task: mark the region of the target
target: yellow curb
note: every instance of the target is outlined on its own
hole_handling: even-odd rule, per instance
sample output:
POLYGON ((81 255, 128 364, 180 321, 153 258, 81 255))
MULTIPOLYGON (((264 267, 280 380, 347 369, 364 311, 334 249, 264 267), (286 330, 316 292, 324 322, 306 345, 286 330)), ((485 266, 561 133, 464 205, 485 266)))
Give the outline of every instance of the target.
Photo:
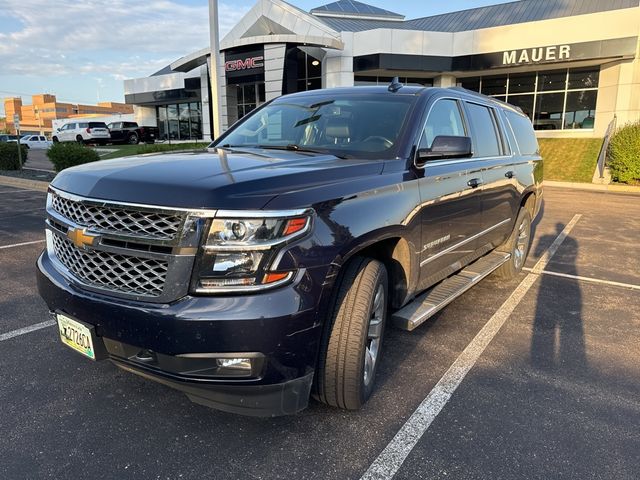
POLYGON ((612 193, 629 193, 640 194, 640 186, 622 185, 607 185, 584 183, 555 181, 545 180, 543 185, 549 187, 565 188, 574 189, 594 191, 600 191, 612 193))
POLYGON ((15 177, 6 176, 0 175, 0 185, 5 186, 9 186, 32 190, 47 192, 49 184, 49 182, 26 179, 15 177))

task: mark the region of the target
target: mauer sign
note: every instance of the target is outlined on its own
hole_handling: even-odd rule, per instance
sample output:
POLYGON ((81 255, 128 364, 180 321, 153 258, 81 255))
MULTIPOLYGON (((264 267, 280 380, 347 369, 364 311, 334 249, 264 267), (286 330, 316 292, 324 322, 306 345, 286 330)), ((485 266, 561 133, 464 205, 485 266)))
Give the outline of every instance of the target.
POLYGON ((252 52, 232 53, 226 53, 224 66, 227 77, 234 78, 251 75, 262 74, 264 71, 264 51, 250 51, 252 52))
POLYGON ((589 60, 631 58, 635 56, 638 38, 634 37, 578 43, 538 46, 522 49, 510 49, 504 51, 451 57, 430 55, 409 55, 381 53, 354 57, 354 72, 362 72, 372 70, 407 71, 447 72, 470 71, 481 71, 489 69, 530 65, 555 64, 589 60))
POLYGON ((517 50, 512 50, 503 52, 502 65, 506 66, 511 65, 519 65, 544 62, 563 61, 570 60, 571 54, 571 45, 560 45, 554 46, 541 47, 517 50))

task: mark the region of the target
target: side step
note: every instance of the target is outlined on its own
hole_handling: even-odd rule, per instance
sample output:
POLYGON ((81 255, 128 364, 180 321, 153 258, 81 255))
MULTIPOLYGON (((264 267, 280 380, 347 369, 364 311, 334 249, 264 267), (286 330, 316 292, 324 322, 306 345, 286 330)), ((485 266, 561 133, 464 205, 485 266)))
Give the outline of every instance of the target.
POLYGON ((403 330, 412 331, 459 296, 479 282, 503 264, 508 261, 511 255, 509 253, 493 252, 480 258, 456 274, 444 280, 428 290, 400 310, 392 314, 391 320, 395 326, 403 330))

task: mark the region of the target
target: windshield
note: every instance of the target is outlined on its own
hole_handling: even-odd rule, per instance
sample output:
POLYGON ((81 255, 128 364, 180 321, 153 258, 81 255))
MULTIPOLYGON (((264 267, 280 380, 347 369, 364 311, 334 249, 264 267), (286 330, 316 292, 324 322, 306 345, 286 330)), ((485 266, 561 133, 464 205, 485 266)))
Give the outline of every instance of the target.
POLYGON ((410 108, 415 101, 415 97, 406 95, 355 94, 348 96, 321 97, 316 95, 305 97, 284 98, 266 106, 252 114, 218 142, 216 146, 227 147, 264 148, 285 149, 333 154, 340 157, 367 158, 375 159, 393 157, 396 153, 399 136, 407 119, 410 108))

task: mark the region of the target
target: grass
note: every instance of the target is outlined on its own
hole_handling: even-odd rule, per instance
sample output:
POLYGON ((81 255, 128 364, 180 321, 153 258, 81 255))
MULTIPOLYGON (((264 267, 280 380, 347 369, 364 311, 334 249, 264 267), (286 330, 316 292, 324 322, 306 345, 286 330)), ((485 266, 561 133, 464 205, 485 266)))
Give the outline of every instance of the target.
MULTIPOLYGON (((162 144, 157 143, 153 144, 125 145, 110 145, 103 148, 107 150, 116 150, 99 156, 101 160, 111 159, 144 154, 167 152, 179 150, 200 150, 206 148, 210 143, 194 143, 162 144)), ((101 148, 99 147, 95 150, 100 154, 101 152, 101 148)))
POLYGON ((591 183, 596 166, 598 157, 603 140, 598 138, 541 138, 538 139, 544 163, 544 179, 549 180, 591 183))

